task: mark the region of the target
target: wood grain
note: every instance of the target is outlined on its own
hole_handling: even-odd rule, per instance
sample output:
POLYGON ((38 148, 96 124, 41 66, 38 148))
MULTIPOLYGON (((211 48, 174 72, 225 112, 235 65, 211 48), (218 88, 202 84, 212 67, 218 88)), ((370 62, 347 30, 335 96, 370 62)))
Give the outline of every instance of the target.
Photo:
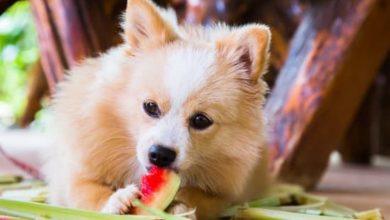
POLYGON ((300 26, 294 36, 288 58, 277 80, 276 85, 266 105, 266 112, 270 121, 270 137, 269 144, 275 158, 274 171, 279 180, 301 184, 308 188, 314 187, 320 178, 327 165, 330 152, 335 149, 357 110, 379 67, 389 49, 390 29, 390 6, 389 1, 373 0, 357 0, 345 1, 331 0, 329 1, 315 1, 308 8, 300 26))
POLYGON ((39 42, 43 69, 47 77, 50 89, 53 93, 56 84, 64 77, 64 71, 78 63, 82 59, 89 56, 95 56, 120 42, 120 27, 119 25, 120 15, 126 4, 126 0, 113 0, 109 1, 99 0, 85 0, 81 1, 73 0, 30 0, 38 32, 39 42))
POLYGON ((46 0, 30 0, 35 21, 38 37, 42 66, 46 75, 50 90, 53 91, 56 84, 63 76, 64 69, 68 67, 64 55, 58 32, 53 22, 52 13, 51 13, 46 0))

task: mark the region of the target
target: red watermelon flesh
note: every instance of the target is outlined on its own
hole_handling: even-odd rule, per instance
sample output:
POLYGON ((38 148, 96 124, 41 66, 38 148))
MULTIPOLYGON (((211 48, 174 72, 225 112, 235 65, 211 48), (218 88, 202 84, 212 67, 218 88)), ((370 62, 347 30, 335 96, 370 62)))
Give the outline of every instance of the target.
MULTIPOLYGON (((148 171, 141 179, 141 188, 140 186, 141 194, 141 202, 147 206, 150 207, 156 208, 161 210, 165 210, 173 200, 180 186, 180 178, 174 171, 170 169, 160 168, 156 166, 152 166, 148 171)), ((135 213, 138 214, 145 214, 140 210, 136 208, 135 213)))

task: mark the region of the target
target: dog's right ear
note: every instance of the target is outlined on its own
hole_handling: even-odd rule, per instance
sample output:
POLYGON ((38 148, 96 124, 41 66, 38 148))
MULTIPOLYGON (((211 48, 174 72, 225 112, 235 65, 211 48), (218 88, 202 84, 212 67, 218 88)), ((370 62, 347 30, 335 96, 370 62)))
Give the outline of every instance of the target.
POLYGON ((125 15, 125 20, 123 24, 124 34, 124 38, 126 42, 130 45, 132 49, 138 50, 148 48, 152 48, 156 47, 161 46, 176 39, 177 36, 170 25, 163 18, 159 11, 158 7, 153 3, 149 0, 127 0, 127 7, 125 15))
POLYGON ((243 79, 247 79, 253 82, 257 82, 259 78, 266 70, 268 66, 269 52, 271 38, 271 34, 270 30, 267 26, 258 24, 251 24, 235 29, 230 33, 217 40, 217 48, 220 56, 231 61, 232 64, 245 72, 246 73, 242 75, 243 79))

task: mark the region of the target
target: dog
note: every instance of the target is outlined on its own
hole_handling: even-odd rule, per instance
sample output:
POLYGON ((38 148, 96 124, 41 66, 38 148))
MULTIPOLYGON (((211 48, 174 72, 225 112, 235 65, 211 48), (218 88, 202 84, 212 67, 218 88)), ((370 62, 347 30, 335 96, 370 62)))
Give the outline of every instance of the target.
POLYGON ((262 78, 267 69, 271 36, 269 27, 259 24, 252 24, 236 27, 229 27, 223 24, 216 24, 209 27, 178 25, 174 13, 170 10, 161 9, 149 0, 128 0, 122 25, 124 43, 95 58, 88 58, 69 71, 65 80, 59 84, 53 103, 56 145, 50 155, 45 171, 53 203, 67 206, 117 214, 128 213, 132 207, 132 200, 139 196, 138 184, 141 176, 153 165, 174 169, 181 178, 182 182, 174 203, 168 210, 171 214, 196 208, 196 219, 216 219, 223 210, 230 206, 259 196, 267 190, 270 180, 267 164, 267 150, 265 146, 265 121, 262 108, 265 101, 266 85, 262 78))

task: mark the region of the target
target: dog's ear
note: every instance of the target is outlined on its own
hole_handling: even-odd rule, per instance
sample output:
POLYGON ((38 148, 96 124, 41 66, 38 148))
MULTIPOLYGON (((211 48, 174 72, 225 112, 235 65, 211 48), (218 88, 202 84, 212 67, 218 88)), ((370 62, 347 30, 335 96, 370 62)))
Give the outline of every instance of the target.
POLYGON ((269 29, 267 26, 254 24, 255 25, 248 25, 234 30, 229 34, 217 40, 216 45, 218 53, 221 58, 227 60, 239 69, 245 71, 244 77, 253 82, 257 82, 258 78, 265 72, 268 66, 269 52, 271 34, 269 29))
POLYGON ((165 21, 160 12, 157 6, 149 0, 127 0, 127 8, 125 14, 125 20, 123 24, 124 34, 125 41, 130 45, 132 49, 140 49, 157 47, 167 43, 176 39, 176 35, 174 32, 172 27, 165 21))

